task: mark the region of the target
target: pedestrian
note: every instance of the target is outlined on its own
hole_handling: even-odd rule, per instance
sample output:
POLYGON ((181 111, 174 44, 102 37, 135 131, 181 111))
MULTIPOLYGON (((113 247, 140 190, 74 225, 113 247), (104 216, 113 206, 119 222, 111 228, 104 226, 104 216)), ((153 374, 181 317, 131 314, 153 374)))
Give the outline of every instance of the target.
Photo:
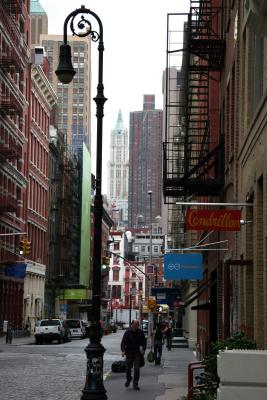
POLYGON ((167 325, 164 331, 164 332, 166 339, 166 346, 169 351, 171 350, 172 342, 172 329, 170 325, 167 325))
POLYGON ((163 340, 163 334, 161 324, 157 323, 156 328, 153 332, 152 335, 152 339, 154 347, 155 365, 160 365, 161 363, 162 350, 163 340))
POLYGON ((13 334, 13 332, 12 327, 10 323, 8 323, 8 325, 6 335, 6 343, 12 344, 13 334))
POLYGON ((139 327, 139 320, 133 320, 129 329, 127 329, 122 338, 121 345, 122 357, 126 356, 126 378, 125 387, 129 387, 130 383, 133 378, 133 390, 140 390, 138 385, 140 376, 140 363, 142 355, 144 355, 146 348, 146 339, 143 331, 139 327), (134 368, 134 375, 132 379, 132 368, 134 368))

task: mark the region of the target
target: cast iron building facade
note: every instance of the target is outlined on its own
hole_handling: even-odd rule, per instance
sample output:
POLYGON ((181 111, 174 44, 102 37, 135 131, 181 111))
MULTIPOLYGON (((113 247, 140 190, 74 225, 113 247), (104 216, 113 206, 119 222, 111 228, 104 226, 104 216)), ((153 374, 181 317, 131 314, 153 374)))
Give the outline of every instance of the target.
POLYGON ((152 190, 152 221, 155 220, 155 217, 161 215, 162 170, 162 110, 155 108, 155 95, 144 95, 143 102, 143 110, 140 111, 130 112, 129 143, 129 182, 128 205, 128 224, 132 227, 136 226, 139 216, 143 215, 143 220, 146 225, 150 225, 150 204, 148 191, 152 190))

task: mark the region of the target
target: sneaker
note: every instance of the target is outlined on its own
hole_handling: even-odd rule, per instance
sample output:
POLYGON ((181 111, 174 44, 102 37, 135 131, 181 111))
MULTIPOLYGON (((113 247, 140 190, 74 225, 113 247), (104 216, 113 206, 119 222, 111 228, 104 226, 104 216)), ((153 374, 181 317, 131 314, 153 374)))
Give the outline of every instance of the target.
POLYGON ((136 384, 134 384, 133 387, 133 389, 139 391, 140 389, 138 385, 136 384))
POLYGON ((127 379, 125 383, 125 387, 129 387, 130 383, 132 380, 132 378, 128 379, 127 379))

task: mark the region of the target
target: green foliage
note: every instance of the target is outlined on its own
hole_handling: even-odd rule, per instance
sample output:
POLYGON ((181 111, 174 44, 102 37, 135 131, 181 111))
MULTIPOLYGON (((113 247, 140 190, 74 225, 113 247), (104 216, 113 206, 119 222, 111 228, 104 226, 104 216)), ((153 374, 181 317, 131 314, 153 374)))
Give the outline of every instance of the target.
POLYGON ((232 337, 227 339, 223 341, 219 341, 211 344, 211 348, 209 353, 204 359, 204 364, 206 372, 210 373, 216 377, 216 381, 220 381, 217 375, 217 356, 219 352, 226 349, 230 350, 235 349, 256 349, 256 342, 246 338, 243 332, 236 332, 232 337))

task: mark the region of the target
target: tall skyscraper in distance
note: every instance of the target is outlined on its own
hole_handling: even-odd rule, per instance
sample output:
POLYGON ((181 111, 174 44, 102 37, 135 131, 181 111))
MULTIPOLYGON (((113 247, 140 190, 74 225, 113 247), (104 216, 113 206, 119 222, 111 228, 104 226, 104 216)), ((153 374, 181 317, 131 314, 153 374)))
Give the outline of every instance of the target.
POLYGON ((58 97, 58 128, 63 131, 66 137, 66 144, 73 150, 82 150, 83 142, 91 149, 91 41, 87 38, 81 38, 74 36, 69 36, 68 41, 72 50, 72 58, 73 66, 76 72, 73 81, 67 85, 62 84, 57 78, 54 71, 58 68, 59 53, 59 49, 63 39, 61 35, 42 34, 40 37, 41 44, 45 49, 50 65, 50 81, 58 97))
POLYGON ((43 34, 47 34, 48 32, 48 18, 46 13, 39 1, 40 0, 31 0, 30 3, 30 9, 31 31, 31 47, 40 46, 40 35, 43 34))
POLYGON ((143 102, 143 111, 138 111, 130 112, 129 143, 129 183, 128 206, 128 223, 129 227, 136 227, 140 218, 145 225, 150 225, 150 204, 148 191, 152 191, 152 222, 154 222, 156 217, 161 215, 162 191, 162 127, 163 113, 161 109, 155 109, 155 95, 144 95, 143 102))
POLYGON ((128 178, 129 158, 128 131, 124 126, 121 110, 119 110, 117 121, 115 127, 111 132, 110 155, 110 159, 108 165, 108 197, 112 213, 112 217, 115 223, 120 226, 124 226, 127 225, 128 219, 128 178))

